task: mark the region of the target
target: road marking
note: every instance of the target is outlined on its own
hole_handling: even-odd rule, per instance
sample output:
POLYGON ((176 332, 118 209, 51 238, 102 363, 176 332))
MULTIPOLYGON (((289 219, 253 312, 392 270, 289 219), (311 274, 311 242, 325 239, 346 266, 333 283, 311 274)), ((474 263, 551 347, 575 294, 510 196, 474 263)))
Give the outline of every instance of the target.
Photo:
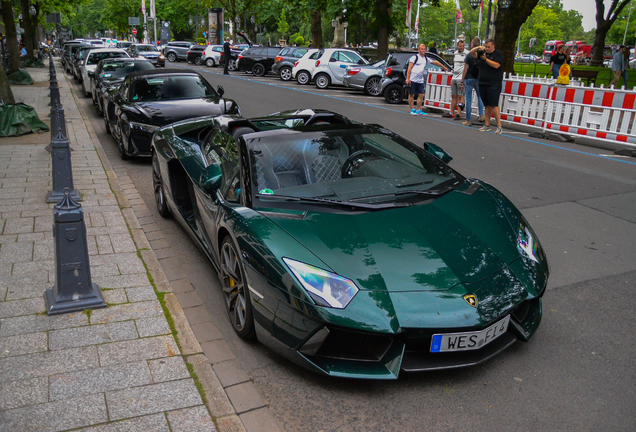
MULTIPOLYGON (((345 102, 367 106, 403 114, 409 115, 411 110, 399 110, 371 103, 350 100, 338 97, 296 88, 289 86, 285 86, 268 82, 262 82, 257 80, 229 75, 229 77, 261 84, 295 91, 324 97, 345 102)), ((507 132, 503 135, 514 139, 537 144, 548 147, 599 158, 606 160, 628 164, 636 166, 636 162, 633 162, 597 154, 567 148, 526 138, 513 136, 507 132)), ((456 126, 463 127, 461 124, 453 123, 430 115, 422 117, 438 122, 442 122, 445 124, 452 124, 456 126)), ((207 71, 208 73, 219 74, 211 71, 207 71)), ((186 68, 188 67, 180 66, 186 68)))

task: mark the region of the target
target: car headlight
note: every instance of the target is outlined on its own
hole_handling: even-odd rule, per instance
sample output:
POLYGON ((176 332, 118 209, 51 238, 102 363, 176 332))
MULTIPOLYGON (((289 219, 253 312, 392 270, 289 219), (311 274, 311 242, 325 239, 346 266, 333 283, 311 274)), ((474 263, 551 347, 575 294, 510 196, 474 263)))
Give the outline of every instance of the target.
POLYGON ((355 284, 350 280, 338 275, 310 265, 287 258, 282 259, 309 294, 318 304, 339 309, 345 308, 357 293, 359 290, 355 284))
POLYGON ((141 131, 152 134, 158 127, 156 126, 139 123, 134 122, 130 122, 129 125, 131 129, 132 130, 136 130, 141 131))
POLYGON ((538 263, 543 260, 545 256, 541 246, 536 236, 526 220, 522 217, 519 224, 518 233, 517 244, 519 251, 530 259, 538 263))
POLYGON ((159 58, 160 59, 165 59, 164 55, 160 55, 159 58))

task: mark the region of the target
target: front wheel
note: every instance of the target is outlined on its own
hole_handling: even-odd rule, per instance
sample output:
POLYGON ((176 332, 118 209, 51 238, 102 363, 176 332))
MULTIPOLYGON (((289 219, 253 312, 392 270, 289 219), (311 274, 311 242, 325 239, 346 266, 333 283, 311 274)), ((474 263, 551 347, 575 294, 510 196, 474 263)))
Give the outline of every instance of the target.
POLYGON ((397 104, 401 103, 404 98, 404 89, 402 85, 394 83, 386 87, 384 91, 383 95, 386 101, 391 104, 397 104))
POLYGON ((264 66, 260 63, 257 63, 252 66, 252 72, 254 76, 261 77, 265 75, 265 70, 264 66))
POLYGON ((299 71, 296 76, 296 79, 298 83, 302 85, 306 85, 309 84, 311 78, 308 72, 306 71, 299 71))
POLYGON ((215 65, 214 59, 210 58, 206 59, 206 63, 205 61, 207 67, 214 67, 215 65))
POLYGON ((228 70, 231 71, 236 71, 237 69, 236 61, 237 60, 231 59, 228 64, 228 70))
POLYGON ((241 337, 245 339, 251 339, 255 334, 251 303, 246 279, 239 252, 232 239, 228 236, 223 240, 221 248, 221 276, 222 288, 224 292, 227 312, 231 323, 236 333, 241 337))
POLYGON ((328 75, 321 73, 316 76, 314 80, 315 82, 316 87, 320 89, 327 89, 330 83, 330 79, 329 79, 328 75))
POLYGON ((167 204, 166 199, 165 192, 163 186, 163 180, 161 176, 159 162, 156 152, 153 152, 152 161, 152 171, 153 185, 155 201, 158 212, 162 217, 166 218, 170 216, 170 211, 167 204))
POLYGON ((381 87, 381 81, 380 77, 376 76, 373 76, 368 79, 365 84, 364 91, 367 95, 374 96, 378 96, 380 93, 381 87))
POLYGON ((123 140, 123 129, 122 131, 120 127, 121 135, 119 139, 118 147, 119 155, 122 160, 129 160, 130 158, 126 152, 126 151, 123 140))
POLYGON ((175 53, 169 53, 167 57, 170 63, 171 62, 175 62, 177 61, 177 57, 175 53))
POLYGON ((292 77, 292 69, 289 67, 282 67, 279 71, 279 78, 284 81, 290 81, 292 77))

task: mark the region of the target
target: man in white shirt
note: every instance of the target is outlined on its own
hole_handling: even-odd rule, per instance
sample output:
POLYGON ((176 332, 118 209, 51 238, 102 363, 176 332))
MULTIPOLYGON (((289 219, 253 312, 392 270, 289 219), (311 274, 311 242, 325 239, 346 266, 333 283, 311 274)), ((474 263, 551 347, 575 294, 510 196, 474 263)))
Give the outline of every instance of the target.
POLYGON ((428 59, 425 55, 426 51, 426 44, 420 44, 418 48, 418 53, 409 59, 409 64, 406 76, 406 83, 409 87, 408 103, 411 110, 410 115, 428 115, 421 109, 425 91, 425 83, 427 74, 427 70, 426 66, 431 63, 443 68, 446 69, 446 67, 437 61, 428 59), (417 102, 417 109, 414 108, 413 101, 416 94, 418 95, 417 102))
POLYGON ((450 111, 443 117, 454 118, 454 120, 461 120, 461 111, 464 105, 464 91, 463 74, 466 55, 468 55, 469 51, 465 49, 465 42, 461 39, 457 44, 457 50, 454 54, 454 62, 453 75, 451 81, 451 98, 452 96, 450 111))

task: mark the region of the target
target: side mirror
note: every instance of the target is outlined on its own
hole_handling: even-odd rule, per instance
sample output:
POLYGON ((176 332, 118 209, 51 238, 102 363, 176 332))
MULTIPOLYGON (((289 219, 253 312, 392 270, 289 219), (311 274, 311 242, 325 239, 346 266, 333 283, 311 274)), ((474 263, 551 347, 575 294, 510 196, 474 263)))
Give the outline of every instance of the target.
POLYGON ((202 172, 199 181, 200 187, 208 193, 211 194, 215 193, 221 186, 222 182, 222 172, 219 164, 213 164, 206 167, 202 172))
POLYGON ((219 85, 217 88, 217 92, 221 98, 224 94, 224 89, 223 87, 219 85))
POLYGON ((423 146, 426 151, 443 162, 447 164, 451 162, 453 158, 440 147, 432 143, 424 142, 423 146))

